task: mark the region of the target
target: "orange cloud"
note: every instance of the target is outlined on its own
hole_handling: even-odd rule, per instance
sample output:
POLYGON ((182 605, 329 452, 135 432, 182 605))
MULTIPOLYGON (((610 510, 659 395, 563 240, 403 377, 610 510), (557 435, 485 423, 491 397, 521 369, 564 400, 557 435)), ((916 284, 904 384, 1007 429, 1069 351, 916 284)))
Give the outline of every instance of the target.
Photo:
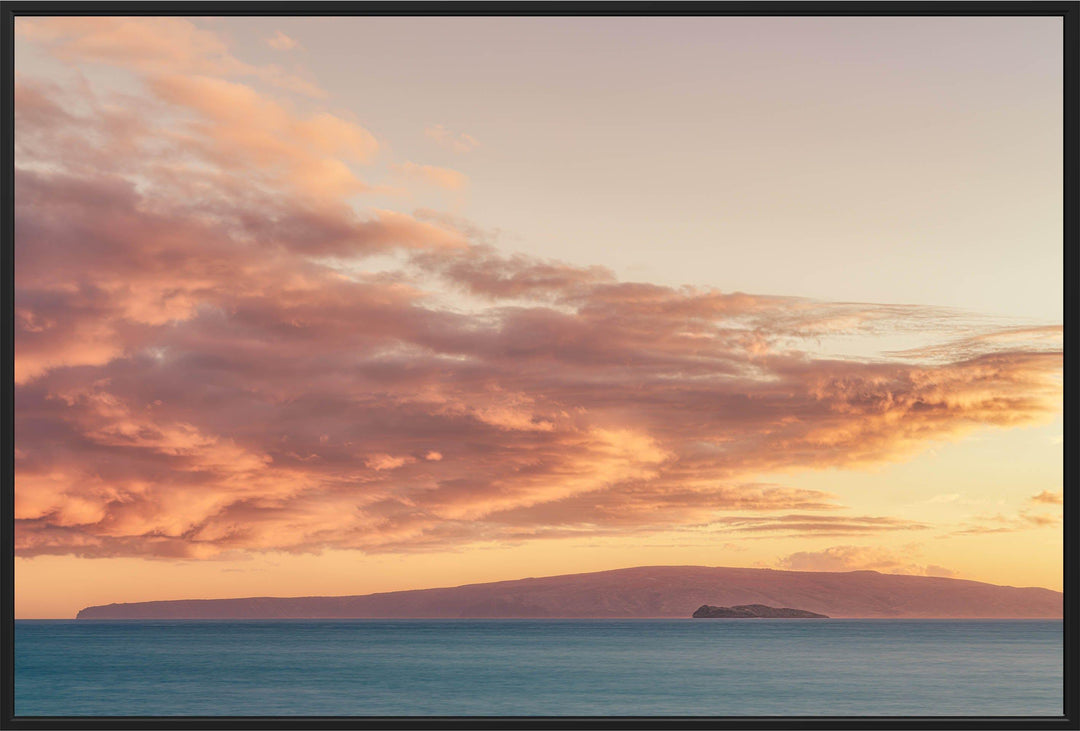
POLYGON ((1063 504, 1063 495, 1059 492, 1055 493, 1048 490, 1045 490, 1040 493, 1031 497, 1030 500, 1033 502, 1047 504, 1058 505, 1063 504))
POLYGON ((378 471, 396 469, 416 460, 409 456, 394 456, 384 453, 370 456, 366 460, 366 464, 372 469, 378 471))
POLYGON ((185 72, 233 75, 251 73, 254 68, 232 56, 224 42, 215 34, 181 18, 59 17, 55 18, 27 18, 18 20, 17 30, 22 37, 44 43, 58 57, 73 61, 91 61, 131 67, 141 71, 170 73, 185 72))
POLYGON ((310 81, 285 73, 273 66, 257 67, 239 60, 230 53, 224 40, 211 31, 199 27, 186 19, 165 17, 51 17, 47 18, 20 18, 16 23, 16 31, 22 37, 42 44, 58 57, 72 63, 89 62, 113 65, 148 75, 192 74, 222 76, 253 76, 280 88, 314 97, 323 97, 326 93, 310 81))
POLYGON ((911 561, 914 546, 902 555, 886 549, 873 547, 849 545, 838 545, 814 552, 799 552, 788 555, 777 562, 777 567, 788 570, 803 571, 851 571, 872 570, 886 573, 950 577, 956 576, 954 571, 935 564, 919 564, 911 561))
POLYGON ((355 175, 345 161, 364 163, 370 161, 380 147, 374 137, 361 127, 326 113, 300 120, 274 101, 261 95, 250 86, 213 77, 176 75, 155 78, 149 84, 159 98, 169 103, 195 112, 198 118, 190 124, 185 143, 221 168, 257 173, 271 182, 290 186, 295 193, 316 198, 342 196, 364 191, 368 188, 355 175))

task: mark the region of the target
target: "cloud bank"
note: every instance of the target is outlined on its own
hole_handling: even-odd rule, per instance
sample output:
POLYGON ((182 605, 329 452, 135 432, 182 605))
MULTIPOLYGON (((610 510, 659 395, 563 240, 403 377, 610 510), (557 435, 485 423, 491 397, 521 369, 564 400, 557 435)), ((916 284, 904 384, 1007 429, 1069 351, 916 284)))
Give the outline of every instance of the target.
POLYGON ((881 548, 852 545, 838 545, 814 552, 796 552, 781 559, 777 564, 779 568, 798 571, 816 571, 837 572, 870 570, 885 573, 919 575, 942 577, 952 577, 956 575, 953 570, 934 564, 921 564, 913 561, 913 555, 918 553, 917 546, 908 546, 903 554, 881 548))

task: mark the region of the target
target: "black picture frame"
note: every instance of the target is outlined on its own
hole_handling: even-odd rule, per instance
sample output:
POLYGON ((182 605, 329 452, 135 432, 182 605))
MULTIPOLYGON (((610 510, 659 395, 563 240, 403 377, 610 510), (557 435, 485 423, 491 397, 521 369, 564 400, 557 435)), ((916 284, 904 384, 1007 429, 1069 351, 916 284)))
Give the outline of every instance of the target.
POLYGON ((1080 2, 869 2, 862 0, 847 2, 709 2, 630 0, 571 2, 557 1, 336 2, 269 0, 257 2, 60 2, 19 0, 3 3, 2 122, 4 140, 2 213, 3 311, 0 326, 3 351, 2 449, 0 453, 3 504, 0 539, 3 546, 2 619, 2 679, 0 683, 0 718, 5 729, 499 729, 670 728, 711 729, 1080 729, 1080 588, 1077 584, 1080 552, 1080 496, 1077 492, 1077 416, 1080 411, 1075 327, 1080 315, 1078 289, 1080 231, 1078 227, 1078 77, 1080 70, 1080 2), (89 15, 164 16, 767 16, 1027 16, 1062 17, 1064 29, 1064 138, 1063 142, 1065 303, 1064 314, 1064 711, 1061 717, 946 717, 936 716, 826 717, 314 717, 42 717, 16 716, 14 706, 14 559, 14 288, 14 25, 18 16, 85 16, 89 15))

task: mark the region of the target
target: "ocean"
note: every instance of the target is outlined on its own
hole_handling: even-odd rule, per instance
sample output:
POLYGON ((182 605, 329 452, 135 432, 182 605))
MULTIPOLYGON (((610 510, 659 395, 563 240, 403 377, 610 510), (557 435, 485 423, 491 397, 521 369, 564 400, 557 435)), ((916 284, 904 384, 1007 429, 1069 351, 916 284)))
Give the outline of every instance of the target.
POLYGON ((1063 708, 1061 620, 706 620, 487 620, 50 621, 22 620, 15 623, 15 712, 17 716, 184 715, 280 716, 481 715, 529 716, 952 715, 1062 716, 1063 708))

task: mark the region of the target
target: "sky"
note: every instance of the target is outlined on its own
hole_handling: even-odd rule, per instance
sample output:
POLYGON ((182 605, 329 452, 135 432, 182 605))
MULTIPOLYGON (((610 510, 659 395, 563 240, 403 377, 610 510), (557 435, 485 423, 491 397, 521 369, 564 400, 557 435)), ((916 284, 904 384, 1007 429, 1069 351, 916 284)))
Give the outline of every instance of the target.
POLYGON ((20 18, 16 23, 16 617, 68 618, 89 604, 160 599, 357 594, 659 564, 903 573, 1062 588, 1062 25, 1058 18, 20 18))

